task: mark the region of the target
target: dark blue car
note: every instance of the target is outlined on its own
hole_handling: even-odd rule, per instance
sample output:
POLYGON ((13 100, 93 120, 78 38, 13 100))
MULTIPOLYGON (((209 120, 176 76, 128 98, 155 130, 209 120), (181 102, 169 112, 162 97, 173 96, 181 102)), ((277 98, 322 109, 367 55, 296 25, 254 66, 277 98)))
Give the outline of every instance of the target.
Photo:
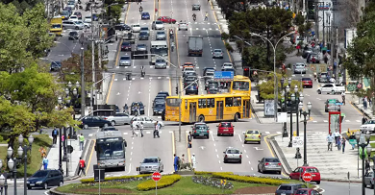
POLYGON ((150 19, 150 15, 149 12, 142 12, 141 19, 144 20, 149 20, 150 19))

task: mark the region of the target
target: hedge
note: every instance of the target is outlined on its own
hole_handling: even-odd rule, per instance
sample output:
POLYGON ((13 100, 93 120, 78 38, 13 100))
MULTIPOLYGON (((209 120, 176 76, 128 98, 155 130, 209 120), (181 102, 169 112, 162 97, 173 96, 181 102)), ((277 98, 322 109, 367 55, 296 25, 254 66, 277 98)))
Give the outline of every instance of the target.
MULTIPOLYGON (((181 176, 179 175, 164 175, 166 176, 162 176, 162 177, 157 183, 157 185, 158 189, 170 186, 180 180, 181 176)), ((144 182, 143 182, 137 185, 137 189, 141 191, 145 191, 153 189, 155 189, 156 186, 155 181, 151 180, 149 180, 144 182)))
POLYGON ((194 171, 194 174, 197 175, 211 175, 215 173, 229 174, 233 174, 233 172, 214 172, 200 171, 194 171))
MULTIPOLYGON (((127 176, 123 176, 111 177, 107 177, 106 176, 105 181, 111 181, 115 180, 128 179, 134 178, 147 177, 151 177, 151 174, 141 174, 143 175, 127 176)), ((85 179, 80 179, 81 183, 85 184, 86 183, 93 183, 95 182, 94 178, 89 178, 85 179)))
POLYGON ((218 173, 213 173, 212 176, 218 178, 222 179, 226 179, 236 181, 250 183, 266 184, 271 185, 280 185, 285 183, 289 183, 287 181, 279 179, 265 178, 260 177, 244 176, 235 175, 231 174, 223 173, 216 172, 218 173))

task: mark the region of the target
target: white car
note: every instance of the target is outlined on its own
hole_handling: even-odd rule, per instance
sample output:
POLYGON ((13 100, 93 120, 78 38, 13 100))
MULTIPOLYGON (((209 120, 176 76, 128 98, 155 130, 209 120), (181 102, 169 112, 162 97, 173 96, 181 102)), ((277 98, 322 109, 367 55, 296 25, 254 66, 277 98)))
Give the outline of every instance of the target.
POLYGON ((140 32, 141 28, 140 24, 133 24, 132 26, 131 24, 132 31, 135 32, 140 32))
POLYGON ((360 130, 364 132, 365 134, 367 131, 371 131, 369 132, 371 133, 375 132, 375 119, 371 119, 369 120, 362 125, 360 126, 360 130))
POLYGON ((88 23, 90 23, 91 25, 92 20, 92 16, 88 16, 84 17, 84 18, 83 22, 88 23))
POLYGON ((164 23, 161 21, 153 21, 152 25, 152 29, 155 30, 164 30, 164 23))
POLYGON ((69 17, 69 20, 72 21, 79 21, 79 20, 78 16, 74 15, 73 15, 69 17))
POLYGON ((188 24, 185 22, 180 22, 178 25, 178 30, 186 30, 187 32, 188 28, 188 24))
POLYGON ((113 116, 108 116, 104 117, 104 119, 110 121, 112 125, 112 126, 126 124, 131 124, 131 119, 135 116, 128 115, 130 114, 122 113, 117 113, 113 116))
MULTIPOLYGON (((131 125, 132 125, 134 129, 137 125, 141 125, 139 124, 143 123, 144 128, 153 128, 155 127, 155 123, 158 121, 154 119, 150 117, 137 116, 139 117, 133 117, 131 121, 131 125)), ((164 127, 164 125, 162 121, 159 121, 157 122, 162 126, 160 127, 164 127)))
POLYGON ((212 52, 213 58, 221 58, 222 60, 223 56, 223 53, 221 49, 214 49, 212 52))
POLYGON ((80 25, 84 25, 86 29, 87 28, 90 28, 91 27, 91 23, 86 23, 81 20, 79 20, 75 22, 80 25))
POLYGON ((73 10, 75 7, 75 1, 74 0, 72 1, 68 1, 67 5, 65 6, 67 7, 71 7, 73 10))
POLYGON ((79 30, 84 28, 84 25, 82 24, 80 24, 74 21, 66 20, 67 21, 63 21, 62 26, 63 24, 63 29, 72 29, 79 30))
POLYGON ((234 68, 234 67, 232 63, 228 62, 224 62, 221 69, 229 69, 227 68, 232 69, 234 68))

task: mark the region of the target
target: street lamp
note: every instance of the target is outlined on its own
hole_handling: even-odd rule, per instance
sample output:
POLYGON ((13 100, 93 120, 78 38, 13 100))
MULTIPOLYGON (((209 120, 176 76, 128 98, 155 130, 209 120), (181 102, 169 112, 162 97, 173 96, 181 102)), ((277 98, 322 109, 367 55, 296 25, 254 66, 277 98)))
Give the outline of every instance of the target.
MULTIPOLYGON (((303 113, 304 119, 304 155, 303 157, 304 161, 303 159, 304 163, 303 166, 308 166, 307 159, 307 142, 306 144, 307 140, 307 118, 306 118, 308 114, 308 112, 304 111, 303 113)), ((310 112, 312 106, 310 102, 309 101, 308 108, 309 112, 310 112)))
POLYGON ((358 132, 357 132, 355 136, 359 147, 362 149, 361 155, 362 161, 362 195, 365 195, 365 184, 364 186, 365 178, 365 161, 364 161, 366 156, 365 155, 366 152, 367 154, 371 153, 371 148, 368 148, 370 137, 370 133, 368 132, 365 134, 358 132))
POLYGON ((307 106, 308 108, 308 112, 309 118, 308 118, 310 121, 310 118, 312 106, 311 102, 308 102, 307 106))
MULTIPOLYGON (((285 79, 283 78, 280 79, 281 85, 281 90, 283 91, 283 95, 282 100, 283 100, 281 105, 283 113, 284 112, 286 112, 286 97, 287 93, 286 91, 286 87, 284 87, 284 85, 285 79)), ((283 125, 283 133, 282 137, 288 137, 287 126, 286 122, 284 122, 283 125)))
POLYGON ((23 155, 24 165, 24 195, 27 195, 27 184, 27 153, 29 149, 31 152, 32 147, 32 144, 34 140, 34 139, 31 133, 28 138, 29 145, 23 145, 23 141, 24 139, 22 135, 23 134, 20 134, 18 140, 19 138, 19 143, 20 145, 17 151, 19 157, 21 160, 23 155))
MULTIPOLYGON (((8 184, 7 183, 7 176, 6 172, 4 176, 4 174, 0 174, 0 189, 1 187, 0 194, 2 195, 3 193, 3 188, 4 190, 4 194, 7 195, 8 184)), ((1 159, 0 160, 0 170, 3 166, 3 163, 1 159)))

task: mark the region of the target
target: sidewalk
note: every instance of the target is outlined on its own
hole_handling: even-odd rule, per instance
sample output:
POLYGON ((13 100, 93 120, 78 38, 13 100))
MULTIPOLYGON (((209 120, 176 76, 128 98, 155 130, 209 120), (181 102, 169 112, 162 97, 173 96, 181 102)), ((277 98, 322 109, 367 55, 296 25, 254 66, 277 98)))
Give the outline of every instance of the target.
MULTIPOLYGON (((333 144, 332 151, 327 151, 327 147, 326 134, 322 132, 318 132, 308 131, 312 132, 307 135, 307 162, 309 166, 313 166, 318 168, 321 174, 321 179, 327 181, 327 180, 338 181, 347 181, 347 175, 349 171, 351 176, 351 181, 361 181, 361 173, 358 172, 358 167, 361 171, 362 160, 358 158, 358 150, 356 147, 353 151, 347 142, 344 155, 341 150, 340 152, 333 144)), ((301 159, 295 160, 296 148, 288 147, 289 138, 284 138, 280 135, 271 138, 270 141, 271 145, 277 156, 281 161, 283 165, 284 171, 288 174, 293 171, 297 167, 303 165, 303 159, 304 149, 300 147, 300 152, 302 157, 301 159)), ((303 133, 299 136, 303 137, 303 133)))
POLYGON ((350 100, 351 104, 355 107, 363 114, 369 118, 371 119, 375 117, 373 115, 372 112, 372 107, 368 106, 367 109, 364 109, 362 99, 354 95, 349 94, 345 96, 348 98, 346 99, 350 100))

